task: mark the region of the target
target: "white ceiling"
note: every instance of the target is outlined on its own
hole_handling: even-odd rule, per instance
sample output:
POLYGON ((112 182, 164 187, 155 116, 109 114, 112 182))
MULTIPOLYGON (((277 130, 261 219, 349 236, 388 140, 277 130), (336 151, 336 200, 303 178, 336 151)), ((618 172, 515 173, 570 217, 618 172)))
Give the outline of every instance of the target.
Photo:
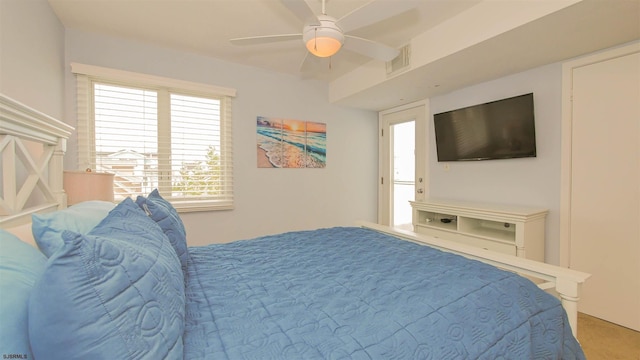
MULTIPOLYGON (((305 78, 311 77, 331 81, 369 62, 368 58, 345 50, 332 57, 330 69, 328 59, 322 59, 313 73, 300 73, 300 66, 307 52, 301 40, 250 46, 235 46, 230 44, 229 39, 247 36, 301 33, 303 24, 279 0, 48 0, 53 9, 65 27, 142 41, 238 63, 254 66, 305 78)), ((446 92, 464 86, 623 43, 640 38, 640 0, 585 0, 579 3, 437 61, 384 82, 341 101, 344 105, 379 110, 446 92), (440 86, 427 88, 414 85, 428 81, 440 86)), ((482 0, 378 0, 383 1, 409 1, 415 3, 415 9, 349 33, 395 47, 405 45, 413 38, 478 4, 482 0)), ((339 18, 369 2, 368 0, 326 0, 326 14, 339 18)), ((321 0, 306 0, 314 12, 321 13, 321 0)), ((489 1, 535 1, 531 0, 484 0, 489 1)))

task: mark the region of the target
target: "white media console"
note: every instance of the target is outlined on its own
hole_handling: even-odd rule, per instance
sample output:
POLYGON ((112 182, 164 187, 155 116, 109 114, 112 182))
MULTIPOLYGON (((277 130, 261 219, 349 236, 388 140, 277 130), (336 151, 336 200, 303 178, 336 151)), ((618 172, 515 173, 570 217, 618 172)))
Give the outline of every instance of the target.
POLYGON ((545 220, 548 210, 544 209, 518 206, 473 203, 467 202, 437 199, 430 199, 425 201, 411 202, 413 213, 413 226, 415 232, 516 256, 534 260, 544 262, 545 220))

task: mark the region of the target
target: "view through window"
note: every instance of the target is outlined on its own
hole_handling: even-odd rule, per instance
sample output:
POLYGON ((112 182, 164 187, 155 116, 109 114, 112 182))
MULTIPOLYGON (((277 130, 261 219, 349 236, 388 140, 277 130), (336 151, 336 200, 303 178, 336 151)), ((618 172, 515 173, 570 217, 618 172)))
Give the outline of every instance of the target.
POLYGON ((72 70, 76 75, 77 92, 78 140, 78 169, 89 168, 99 172, 114 173, 114 198, 120 199, 147 195, 156 188, 180 211, 220 210, 233 208, 233 178, 231 108, 231 99, 236 90, 208 85, 79 64, 72 64, 72 70))
POLYGON ((158 91, 99 83, 94 83, 95 145, 95 167, 97 171, 116 173, 116 195, 121 198, 138 194, 147 194, 155 188, 162 189, 173 198, 193 198, 215 196, 223 190, 221 173, 220 100, 172 93, 164 94, 158 91), (169 110, 168 116, 161 115, 162 102, 168 100, 169 110), (163 101, 163 95, 169 95, 163 101))

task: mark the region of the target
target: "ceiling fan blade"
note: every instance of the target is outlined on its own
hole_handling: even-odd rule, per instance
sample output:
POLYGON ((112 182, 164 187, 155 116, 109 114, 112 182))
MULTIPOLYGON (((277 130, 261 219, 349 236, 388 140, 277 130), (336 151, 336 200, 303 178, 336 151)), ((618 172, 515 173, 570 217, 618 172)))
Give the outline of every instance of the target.
POLYGON ((319 68, 325 58, 320 58, 315 56, 308 52, 306 52, 303 60, 300 66, 300 72, 303 74, 316 73, 319 68))
POLYGON ((298 40, 302 39, 302 34, 283 34, 281 35, 273 35, 259 36, 239 38, 231 39, 230 42, 235 45, 251 45, 271 43, 283 41, 298 40))
POLYGON ((377 22, 404 12, 416 7, 418 5, 416 1, 412 0, 404 0, 400 1, 396 0, 374 0, 351 12, 339 19, 336 23, 345 33, 357 29, 373 24, 377 22))
POLYGON ((282 4, 287 8, 306 25, 320 25, 316 15, 304 0, 281 0, 282 4))
POLYGON ((380 43, 354 36, 345 35, 345 41, 343 45, 343 48, 372 58, 384 61, 390 61, 399 55, 399 50, 380 43))

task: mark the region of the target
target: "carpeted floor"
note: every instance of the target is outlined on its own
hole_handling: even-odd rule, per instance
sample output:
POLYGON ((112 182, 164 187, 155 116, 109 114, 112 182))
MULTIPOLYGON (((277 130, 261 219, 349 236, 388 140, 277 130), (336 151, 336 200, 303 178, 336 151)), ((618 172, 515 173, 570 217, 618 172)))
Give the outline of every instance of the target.
POLYGON ((578 317, 578 339, 585 353, 587 360, 616 360, 620 359, 629 360, 640 360, 640 332, 635 331, 579 312, 578 317))

